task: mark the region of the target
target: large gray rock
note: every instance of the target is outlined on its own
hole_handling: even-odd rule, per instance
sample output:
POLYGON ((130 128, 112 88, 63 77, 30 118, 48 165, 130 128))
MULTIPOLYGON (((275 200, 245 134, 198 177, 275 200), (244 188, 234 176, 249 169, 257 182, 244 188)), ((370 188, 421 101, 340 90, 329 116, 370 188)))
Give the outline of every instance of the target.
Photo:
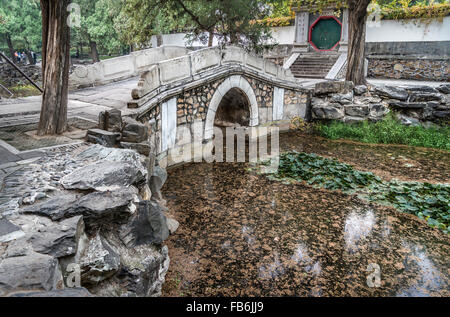
POLYGON ((167 179, 167 171, 159 166, 154 166, 153 171, 153 173, 150 178, 149 182, 149 186, 152 194, 152 198, 157 201, 162 201, 163 199, 162 195, 161 190, 165 183, 167 179))
POLYGON ((339 93, 347 93, 351 92, 354 88, 354 86, 353 82, 343 81, 325 81, 327 82, 322 82, 315 85, 315 89, 314 91, 316 95, 321 95, 339 93))
POLYGON ((137 121, 130 118, 125 118, 124 121, 124 125, 122 133, 122 142, 136 143, 140 143, 148 140, 148 127, 145 125, 137 121))
POLYGON ((121 111, 116 109, 111 109, 111 110, 100 112, 99 117, 99 128, 103 130, 115 132, 121 132, 123 125, 121 111))
POLYGON ((398 116, 397 114, 397 119, 398 119, 400 123, 406 126, 419 126, 421 125, 419 120, 415 118, 410 117, 400 114, 398 116))
POLYGON ((87 221, 91 222, 100 219, 103 221, 107 220, 126 219, 134 212, 136 208, 133 202, 137 200, 137 189, 132 187, 122 187, 110 192, 95 192, 82 197, 76 205, 76 209, 84 215, 87 221))
POLYGON ((51 256, 35 253, 29 255, 3 259, 0 263, 0 296, 4 296, 11 292, 16 292, 20 290, 38 290, 49 291, 57 289, 62 289, 64 285, 58 263, 57 259, 51 256))
POLYGON ((89 242, 89 244, 79 261, 81 272, 81 281, 83 285, 94 285, 114 275, 118 270, 120 266, 120 258, 116 251, 97 233, 89 242))
POLYGON ((2 218, 0 218, 0 243, 4 243, 21 238, 26 234, 21 230, 21 228, 15 225, 6 219, 2 218))
POLYGON ((140 154, 147 156, 150 154, 151 148, 149 142, 136 143, 122 142, 120 144, 124 149, 128 149, 133 150, 139 153, 140 154))
POLYGON ((383 86, 376 86, 375 88, 375 92, 379 95, 387 98, 400 100, 405 101, 407 100, 409 95, 407 91, 405 90, 406 89, 389 86, 381 85, 383 86))
POLYGON ((132 247, 149 244, 160 244, 169 237, 169 230, 167 224, 167 220, 161 207, 158 203, 151 201, 143 201, 139 203, 137 212, 133 216, 131 221, 127 224, 123 226, 120 232, 120 236, 125 245, 132 247))
POLYGON ((435 88, 430 86, 412 86, 414 87, 409 87, 405 89, 410 93, 430 93, 435 94, 439 93, 438 89, 435 88))
POLYGON ((330 105, 313 106, 312 110, 313 116, 313 118, 318 119, 335 120, 340 119, 344 117, 344 108, 342 105, 336 104, 328 104, 330 105))
POLYGON ((128 163, 118 162, 114 162, 103 160, 102 161, 86 166, 76 170, 70 174, 65 176, 61 179, 61 183, 65 189, 86 190, 95 190, 100 191, 113 190, 120 187, 128 187, 128 186, 141 183, 146 177, 146 170, 142 165, 138 168, 135 166, 128 163))
POLYGON ((51 255, 58 258, 72 255, 77 252, 78 241, 80 236, 84 233, 84 224, 82 216, 78 216, 63 221, 59 223, 53 223, 44 227, 38 228, 40 229, 32 234, 29 240, 35 252, 51 255))
POLYGON ((75 205, 79 198, 79 196, 75 194, 63 194, 52 198, 47 201, 22 209, 20 212, 26 214, 30 214, 48 217, 51 219, 56 221, 76 215, 77 211, 75 205))
POLYGON ((353 96, 354 98, 353 92, 350 92, 346 94, 336 94, 332 95, 331 100, 331 102, 336 102, 343 105, 351 104, 353 101, 353 96))
POLYGON ((414 92, 410 94, 409 99, 410 102, 418 102, 437 101, 441 101, 442 97, 442 95, 438 93, 417 92, 416 92, 414 92))
POLYGON ((99 129, 91 129, 87 131, 87 135, 86 137, 88 142, 92 143, 99 144, 106 147, 114 147, 117 143, 121 136, 121 134, 99 129))
POLYGON ((95 295, 102 296, 143 296, 147 297, 154 296, 160 296, 162 286, 165 280, 165 276, 169 267, 170 261, 168 253, 168 249, 166 246, 144 245, 129 248, 124 245, 115 231, 110 231, 104 234, 104 238, 120 256, 121 264, 120 271, 111 278, 101 282, 96 286, 89 288, 95 295))
POLYGON ((380 118, 384 116, 389 113, 389 109, 385 105, 380 103, 381 104, 376 104, 370 105, 370 117, 373 118, 380 118))
POLYGON ((53 297, 57 298, 61 297, 66 298, 77 298, 92 297, 96 297, 87 290, 87 289, 79 287, 81 288, 68 288, 61 290, 55 290, 46 292, 44 291, 39 292, 31 291, 25 291, 11 294, 7 297, 34 297, 53 298, 53 297))
POLYGON ((345 106, 345 111, 346 115, 356 117, 366 117, 370 114, 370 110, 369 105, 347 105, 349 106, 345 106))
POLYGON ((441 84, 437 89, 438 91, 444 94, 450 94, 450 84, 441 84))
POLYGON ((359 86, 355 86, 354 90, 354 94, 358 96, 365 94, 365 93, 369 91, 368 90, 367 86, 363 85, 357 85, 359 86))
POLYGON ((25 214, 30 214, 48 217, 54 221, 58 221, 62 219, 73 217, 79 215, 83 215, 88 223, 101 219, 107 221, 126 218, 133 213, 135 208, 132 202, 137 199, 137 189, 133 187, 119 187, 112 191, 100 192, 95 192, 79 198, 75 195, 67 195, 61 196, 63 201, 59 202, 57 197, 45 202, 23 209, 21 212, 25 214))
POLYGON ((398 109, 424 109, 426 106, 427 108, 427 103, 421 102, 404 102, 393 100, 391 100, 388 102, 390 107, 398 109))

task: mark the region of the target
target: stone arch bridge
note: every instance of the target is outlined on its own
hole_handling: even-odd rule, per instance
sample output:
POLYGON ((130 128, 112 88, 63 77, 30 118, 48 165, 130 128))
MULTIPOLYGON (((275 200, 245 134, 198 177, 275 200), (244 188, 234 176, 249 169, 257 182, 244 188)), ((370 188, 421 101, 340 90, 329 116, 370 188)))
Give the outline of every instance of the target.
POLYGON ((158 158, 163 165, 173 165, 168 156, 168 151, 189 145, 183 136, 186 131, 191 131, 191 135, 200 133, 204 144, 213 139, 213 126, 241 125, 249 127, 266 126, 288 122, 295 117, 308 118, 311 92, 302 86, 292 75, 290 71, 272 62, 248 53, 241 48, 230 46, 223 48, 214 47, 195 51, 172 51, 168 54, 160 54, 161 59, 169 55, 181 55, 139 68, 141 74, 138 84, 132 91, 128 107, 133 118, 143 123, 151 123, 155 128, 157 139, 156 143, 158 158))

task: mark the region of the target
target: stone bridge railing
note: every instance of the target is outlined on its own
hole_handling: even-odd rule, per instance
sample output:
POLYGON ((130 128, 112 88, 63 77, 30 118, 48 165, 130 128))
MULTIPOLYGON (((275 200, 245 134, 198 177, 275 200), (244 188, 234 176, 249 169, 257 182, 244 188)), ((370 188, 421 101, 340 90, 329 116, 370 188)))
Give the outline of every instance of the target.
POLYGON ((150 66, 158 63, 161 61, 176 58, 187 54, 191 51, 185 47, 175 46, 160 46, 162 47, 148 49, 134 52, 129 55, 119 57, 106 60, 90 65, 82 65, 76 66, 69 78, 69 84, 72 89, 88 87, 107 84, 113 82, 122 80, 137 76, 148 70, 150 66))
POLYGON ((149 109, 149 104, 153 104, 154 97, 168 95, 166 92, 177 87, 181 87, 185 90, 191 86, 198 86, 207 81, 221 76, 232 75, 235 73, 246 73, 251 74, 256 77, 264 78, 270 82, 279 81, 281 86, 284 84, 292 87, 298 85, 290 70, 282 67, 270 61, 246 52, 246 51, 238 47, 233 46, 229 46, 222 49, 217 47, 190 52, 184 56, 168 60, 162 61, 152 66, 142 74, 137 87, 133 90, 131 95, 132 99, 128 104, 128 108, 138 108, 146 106, 141 112, 149 109))

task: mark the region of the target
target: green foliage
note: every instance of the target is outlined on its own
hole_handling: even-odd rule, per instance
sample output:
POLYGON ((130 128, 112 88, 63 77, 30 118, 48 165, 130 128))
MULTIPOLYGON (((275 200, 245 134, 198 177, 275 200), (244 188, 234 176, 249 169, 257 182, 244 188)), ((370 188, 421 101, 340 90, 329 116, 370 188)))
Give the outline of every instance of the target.
POLYGON ((76 3, 80 5, 81 11, 81 26, 78 28, 74 26, 71 30, 72 43, 88 43, 91 41, 97 43, 101 52, 112 53, 118 52, 124 45, 120 40, 117 30, 116 20, 120 13, 124 4, 124 0, 77 0, 76 3))
POLYGON ((322 136, 331 139, 349 139, 359 141, 365 143, 390 144, 399 144, 448 150, 450 150, 450 127, 447 125, 443 127, 426 128, 419 126, 415 127, 402 125, 395 119, 394 115, 391 114, 383 120, 377 123, 373 123, 366 121, 355 124, 348 124, 340 122, 332 122, 328 124, 323 123, 316 125, 316 131, 322 136))
MULTIPOLYGON (((0 25, 0 40, 4 41, 6 35, 10 36, 16 50, 27 50, 28 51, 33 50, 37 51, 41 45, 42 34, 41 36, 42 28, 40 6, 39 0, 0 0, 0 15, 2 22, 0 25)), ((2 47, 6 46, 4 42, 2 47)))
POLYGON ((412 214, 427 221, 428 225, 442 230, 446 233, 450 233, 450 186, 438 184, 399 182, 395 180, 388 182, 383 181, 372 173, 355 170, 351 165, 341 163, 335 159, 329 159, 313 154, 290 152, 281 155, 279 168, 275 178, 280 180, 289 179, 304 181, 310 185, 331 190, 339 190, 349 193, 358 193, 362 198, 366 198, 376 203, 389 204, 402 212, 412 214))
POLYGON ((270 28, 266 25, 254 21, 268 17, 282 0, 231 0, 227 1, 219 0, 193 0, 189 1, 179 0, 169 0, 165 1, 153 0, 127 0, 124 8, 121 29, 123 38, 130 42, 135 42, 145 45, 152 35, 164 33, 171 31, 187 31, 191 42, 199 41, 205 44, 209 41, 209 34, 213 34, 218 41, 220 45, 229 44, 241 45, 250 50, 261 50, 270 37, 270 28))

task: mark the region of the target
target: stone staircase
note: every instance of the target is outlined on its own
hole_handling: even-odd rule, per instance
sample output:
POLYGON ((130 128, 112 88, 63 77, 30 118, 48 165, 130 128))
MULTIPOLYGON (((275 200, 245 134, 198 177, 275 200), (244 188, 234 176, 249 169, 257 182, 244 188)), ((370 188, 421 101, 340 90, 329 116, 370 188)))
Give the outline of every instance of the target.
POLYGON ((333 66, 336 62, 339 56, 340 55, 334 52, 328 53, 309 53, 301 54, 293 64, 290 68, 294 77, 299 78, 314 78, 321 79, 325 78, 333 66))

